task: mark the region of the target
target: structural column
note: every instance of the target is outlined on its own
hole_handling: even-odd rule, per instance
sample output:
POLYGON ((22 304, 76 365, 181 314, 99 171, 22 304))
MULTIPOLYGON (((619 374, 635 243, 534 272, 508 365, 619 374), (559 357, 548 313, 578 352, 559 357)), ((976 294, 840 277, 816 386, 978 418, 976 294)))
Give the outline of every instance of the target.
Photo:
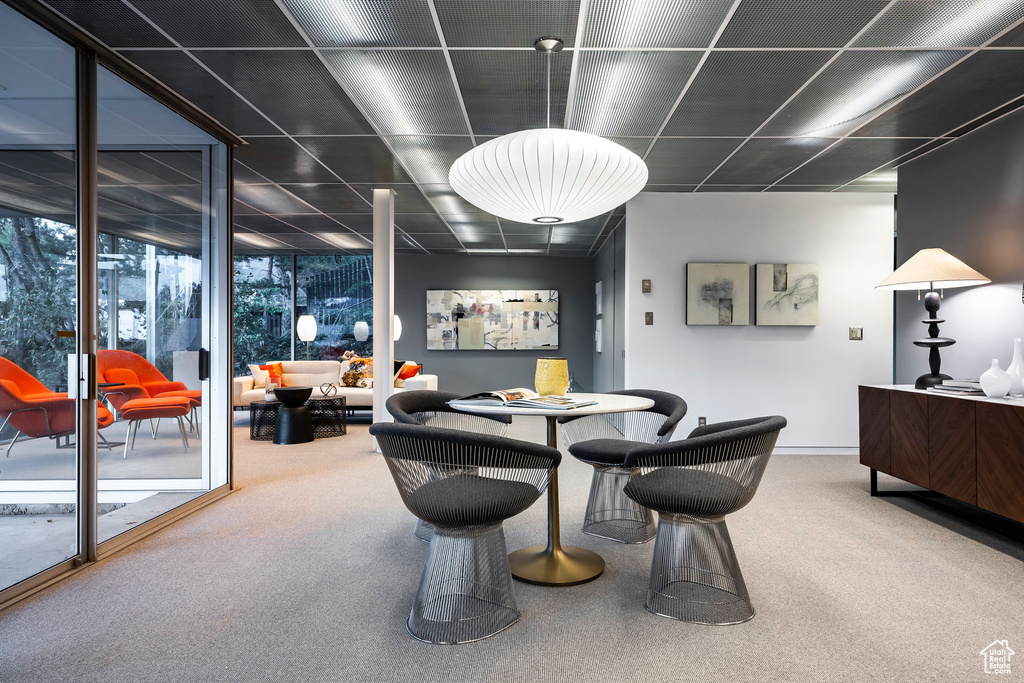
POLYGON ((373 249, 373 351, 375 367, 373 389, 373 422, 391 421, 385 406, 386 401, 393 391, 393 366, 394 354, 393 333, 394 283, 393 276, 394 254, 394 190, 375 189, 373 198, 374 216, 373 249))

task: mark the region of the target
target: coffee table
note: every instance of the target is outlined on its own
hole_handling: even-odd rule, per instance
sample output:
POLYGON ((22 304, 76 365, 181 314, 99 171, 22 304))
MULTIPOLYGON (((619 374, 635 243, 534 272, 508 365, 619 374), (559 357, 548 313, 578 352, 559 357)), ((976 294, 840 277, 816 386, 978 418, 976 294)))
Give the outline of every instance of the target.
MULTIPOLYGON (((344 435, 347 433, 347 414, 346 397, 342 396, 325 397, 316 395, 320 392, 315 389, 314 394, 306 402, 310 412, 314 438, 325 438, 344 435)), ((250 403, 250 439, 256 441, 273 441, 278 409, 281 405, 280 401, 256 401, 250 403)))
MULTIPOLYGON (((558 486, 558 473, 556 468, 552 473, 548 491, 548 540, 546 546, 532 546, 513 552, 508 556, 512 577, 525 582, 549 586, 571 586, 594 580, 603 572, 605 564, 603 558, 588 549, 560 545, 560 532, 558 486)), ((594 400, 597 404, 566 410, 501 406, 451 406, 465 412, 484 414, 543 416, 547 422, 547 441, 549 446, 557 449, 557 417, 571 414, 576 416, 645 410, 653 406, 653 401, 642 397, 612 394, 596 394, 574 393, 570 397, 583 401, 594 400)))

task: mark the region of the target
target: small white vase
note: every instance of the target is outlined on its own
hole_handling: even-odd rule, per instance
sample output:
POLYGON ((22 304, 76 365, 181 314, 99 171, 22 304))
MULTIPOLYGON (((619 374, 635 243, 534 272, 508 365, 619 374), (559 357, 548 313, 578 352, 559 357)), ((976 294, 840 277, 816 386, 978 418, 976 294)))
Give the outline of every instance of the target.
POLYGON ((1014 396, 1019 396, 1024 395, 1024 351, 1022 351, 1022 342, 1021 338, 1015 338, 1014 343, 1014 351, 1012 360, 1006 371, 1010 378, 1011 383, 1010 390, 1010 394, 1014 396))
POLYGON ((992 364, 990 369, 981 375, 980 382, 982 389, 988 398, 1001 398, 1007 395, 1010 389, 1011 383, 1011 377, 999 367, 998 359, 993 359, 992 364))

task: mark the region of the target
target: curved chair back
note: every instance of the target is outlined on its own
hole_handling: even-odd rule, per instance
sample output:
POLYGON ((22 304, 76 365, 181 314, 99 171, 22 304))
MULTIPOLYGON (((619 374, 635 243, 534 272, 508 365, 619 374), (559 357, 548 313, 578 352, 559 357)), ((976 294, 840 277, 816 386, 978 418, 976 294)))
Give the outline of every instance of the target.
POLYGON ((563 416, 558 418, 564 442, 567 446, 581 441, 595 439, 623 439, 644 443, 663 443, 669 441, 678 424, 687 412, 687 404, 682 398, 669 392, 640 389, 611 391, 609 394, 635 396, 654 400, 654 405, 647 410, 586 416, 563 416))
POLYGON ((640 504, 660 512, 713 517, 725 515, 741 508, 749 502, 755 494, 780 432, 788 424, 783 416, 767 416, 710 425, 694 431, 699 434, 683 440, 654 445, 640 445, 630 450, 625 459, 625 466, 639 469, 639 475, 626 484, 625 493, 640 504))
POLYGON ((459 398, 459 395, 449 392, 429 390, 401 391, 389 397, 386 403, 387 411, 400 423, 460 430, 505 437, 512 416, 471 414, 451 408, 446 402, 459 398))
POLYGON ((13 362, 0 356, 0 381, 6 381, 11 383, 12 389, 16 389, 19 396, 38 394, 45 395, 54 394, 52 390, 48 388, 32 375, 13 362))
POLYGON ((418 517, 437 526, 451 527, 495 523, 523 511, 537 499, 549 483, 552 470, 559 465, 561 455, 557 449, 529 442, 457 430, 398 423, 374 423, 370 428, 385 458, 404 503, 418 517))
POLYGON ((124 350, 102 349, 97 352, 97 371, 109 381, 116 382, 124 381, 130 377, 115 378, 106 376, 109 371, 126 370, 135 375, 141 385, 157 382, 168 382, 167 378, 153 365, 143 357, 138 354, 124 350))

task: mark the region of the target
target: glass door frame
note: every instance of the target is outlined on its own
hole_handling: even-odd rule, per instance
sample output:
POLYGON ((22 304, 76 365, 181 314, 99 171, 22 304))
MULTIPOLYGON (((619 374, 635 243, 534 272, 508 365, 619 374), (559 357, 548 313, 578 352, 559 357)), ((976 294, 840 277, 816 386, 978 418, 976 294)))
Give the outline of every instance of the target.
POLYGON ((233 282, 232 213, 233 147, 245 142, 227 128, 44 5, 30 0, 0 0, 76 48, 76 144, 77 314, 76 352, 69 369, 77 372, 78 382, 68 390, 77 393, 77 501, 78 525, 77 554, 7 588, 0 590, 0 611, 33 594, 85 566, 107 556, 230 493, 233 487, 233 454, 231 398, 232 366, 232 302, 233 282), (208 237, 208 254, 203 257, 203 339, 209 342, 209 371, 201 418, 204 432, 204 477, 220 483, 204 494, 103 543, 98 543, 97 379, 96 364, 98 338, 98 283, 97 68, 101 64, 224 144, 209 147, 204 159, 204 219, 208 237), (225 459, 210 457, 213 449, 226 449, 225 459))

